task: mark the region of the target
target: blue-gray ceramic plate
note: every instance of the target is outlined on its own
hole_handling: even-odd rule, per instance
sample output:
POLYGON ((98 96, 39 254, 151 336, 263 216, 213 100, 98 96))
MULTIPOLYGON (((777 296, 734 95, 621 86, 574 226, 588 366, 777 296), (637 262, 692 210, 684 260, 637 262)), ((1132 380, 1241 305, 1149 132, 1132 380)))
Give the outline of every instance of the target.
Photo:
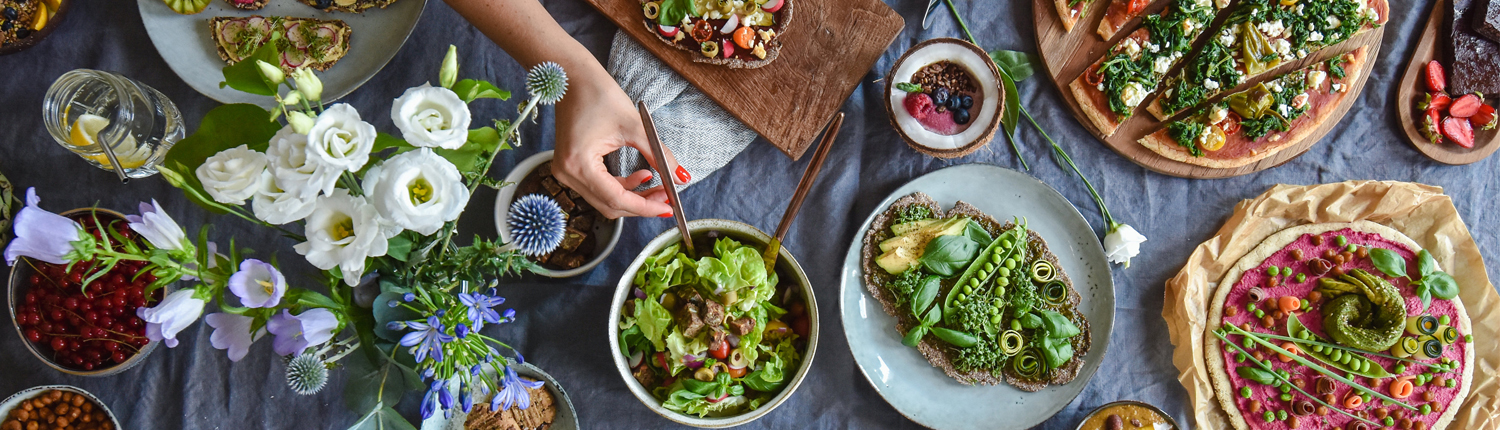
POLYGON ((914 192, 924 192, 947 209, 961 199, 1001 221, 1024 216, 1030 228, 1045 239, 1082 298, 1078 308, 1089 320, 1092 347, 1078 376, 1066 385, 1053 385, 1032 394, 1002 383, 996 386, 965 385, 947 376, 913 349, 903 345, 894 320, 865 289, 861 264, 862 229, 853 239, 842 267, 840 300, 841 316, 848 344, 859 368, 879 394, 900 413, 921 425, 937 429, 1027 429, 1047 420, 1071 402, 1086 386, 1106 354, 1114 316, 1114 294, 1111 273, 1098 236, 1073 205, 1051 187, 1023 173, 991 165, 967 164, 941 169, 918 178, 895 190, 863 221, 864 229, 896 199, 914 192))

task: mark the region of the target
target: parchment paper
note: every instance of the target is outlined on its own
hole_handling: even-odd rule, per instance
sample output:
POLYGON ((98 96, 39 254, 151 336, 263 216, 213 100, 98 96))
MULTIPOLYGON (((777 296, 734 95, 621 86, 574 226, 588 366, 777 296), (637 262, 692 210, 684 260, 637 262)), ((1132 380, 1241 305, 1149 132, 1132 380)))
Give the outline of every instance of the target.
POLYGON ((1450 199, 1440 187, 1403 182, 1351 181, 1338 183, 1305 186, 1277 185, 1258 197, 1240 202, 1222 229, 1195 249, 1180 272, 1166 283, 1163 316, 1168 325, 1170 338, 1175 348, 1172 359, 1179 372, 1178 380, 1188 392, 1197 426, 1205 429, 1230 428, 1227 416, 1216 401, 1204 358, 1204 339, 1208 309, 1214 292, 1227 270, 1265 238, 1288 227, 1305 224, 1366 220, 1386 225, 1407 235, 1435 257, 1441 267, 1458 281, 1463 302, 1472 321, 1476 370, 1471 392, 1463 402, 1450 429, 1497 428, 1500 424, 1500 380, 1492 376, 1500 362, 1500 346, 1489 340, 1500 339, 1500 317, 1484 311, 1500 303, 1500 296, 1488 279, 1480 252, 1450 199))

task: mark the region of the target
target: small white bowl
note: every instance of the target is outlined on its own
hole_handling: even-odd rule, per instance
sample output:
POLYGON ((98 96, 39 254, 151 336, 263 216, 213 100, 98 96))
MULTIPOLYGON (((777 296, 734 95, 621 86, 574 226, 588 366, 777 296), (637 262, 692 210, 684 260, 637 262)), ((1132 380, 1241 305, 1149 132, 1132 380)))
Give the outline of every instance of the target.
MULTIPOLYGON (((553 396, 556 415, 549 430, 572 430, 581 428, 575 409, 568 394, 558 382, 550 375, 529 363, 523 363, 514 367, 519 376, 544 381, 545 386, 553 396)), ((468 414, 457 408, 450 417, 445 417, 443 413, 439 412, 420 423, 420 430, 463 430, 468 414)), ((489 407, 488 401, 491 397, 482 395, 479 386, 469 387, 475 400, 474 408, 489 407)), ((458 390, 458 379, 455 375, 447 389, 457 398, 458 390)), ((491 377, 499 379, 493 367, 484 367, 483 371, 491 377)))
POLYGON ((25 389, 10 396, 0 403, 0 422, 8 417, 13 409, 19 407, 22 402, 49 390, 57 390, 71 392, 83 396, 94 403, 98 408, 102 409, 116 430, 122 428, 116 417, 106 404, 90 393, 80 388, 66 385, 46 385, 25 389))
MULTIPOLYGON (((499 190, 496 197, 494 213, 497 230, 502 240, 507 243, 511 241, 508 223, 508 211, 516 196, 517 186, 535 169, 543 163, 552 160, 554 151, 549 150, 534 155, 523 160, 504 178, 504 182, 512 184, 499 190)), ((599 222, 595 222, 593 228, 593 238, 596 242, 597 255, 592 259, 580 267, 568 270, 554 270, 539 266, 533 271, 544 276, 555 278, 566 278, 581 275, 593 269, 605 260, 613 251, 620 238, 624 222, 623 218, 612 219, 601 218, 599 222)))
MULTIPOLYGON (((662 233, 647 244, 621 277, 611 303, 608 325, 608 344, 617 370, 631 392, 641 402, 654 412, 674 422, 700 428, 724 428, 750 423, 769 413, 790 398, 808 374, 817 350, 819 335, 819 314, 815 296, 810 282, 801 266, 785 247, 780 249, 778 267, 782 273, 791 273, 790 280, 796 283, 805 302, 809 324, 807 346, 797 370, 785 388, 767 403, 754 410, 736 416, 720 417, 700 417, 669 410, 635 379, 624 355, 620 352, 618 323, 623 305, 632 294, 634 277, 646 259, 669 245, 681 242, 681 235, 675 227, 662 233)), ((688 222, 690 232, 696 236, 712 231, 727 232, 736 239, 762 249, 770 242, 770 236, 751 225, 736 221, 716 219, 701 219, 688 222)))

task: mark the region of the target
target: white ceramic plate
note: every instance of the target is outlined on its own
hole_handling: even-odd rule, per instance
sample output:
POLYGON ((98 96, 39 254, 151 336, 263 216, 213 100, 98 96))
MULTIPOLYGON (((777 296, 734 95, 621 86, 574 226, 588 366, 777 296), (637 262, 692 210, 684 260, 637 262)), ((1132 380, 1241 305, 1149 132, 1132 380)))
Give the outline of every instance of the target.
MULTIPOLYGON (((576 412, 566 392, 553 377, 528 363, 524 363, 516 367, 516 373, 522 377, 545 381, 545 386, 553 395, 556 408, 556 416, 549 430, 574 430, 580 428, 576 412)), ((467 415, 460 410, 455 410, 451 418, 445 418, 442 413, 436 413, 431 417, 421 422, 421 430, 463 430, 467 415)), ((488 407, 489 397, 479 396, 478 387, 471 387, 475 396, 475 404, 473 408, 488 407)), ((449 383, 449 390, 455 394, 455 400, 458 387, 455 378, 454 383, 449 383)), ((490 367, 484 367, 484 371, 492 377, 496 376, 494 369, 490 367)))
POLYGON ((340 19, 349 24, 352 30, 349 53, 327 71, 318 73, 324 85, 323 102, 328 103, 344 97, 382 69, 401 47, 414 28, 423 11, 427 0, 400 0, 384 9, 372 8, 361 14, 322 11, 294 0, 272 0, 262 10, 246 11, 234 8, 222 0, 211 0, 205 11, 192 15, 182 15, 173 11, 161 0, 138 0, 138 7, 145 27, 159 53, 177 75, 199 92, 222 103, 251 103, 269 107, 274 101, 270 98, 218 87, 223 80, 222 69, 226 64, 219 56, 210 36, 209 19, 222 16, 288 16, 323 19, 340 19))
POLYGON ((1086 386, 1106 354, 1114 316, 1114 292, 1110 270, 1097 235, 1073 205, 1051 187, 1023 173, 991 165, 967 164, 941 169, 918 178, 895 190, 865 219, 846 256, 840 279, 840 310, 846 337, 857 365, 878 393, 900 413, 923 426, 939 429, 1026 429, 1041 423, 1069 404, 1086 386), (1070 383, 1028 393, 1008 385, 986 386, 961 384, 933 366, 914 349, 903 345, 894 321, 864 287, 860 253, 864 232, 875 217, 897 199, 917 191, 925 192, 946 209, 962 199, 1002 222, 1013 217, 1027 217, 1029 227, 1043 237, 1082 297, 1079 307, 1090 323, 1091 346, 1079 375, 1070 383))
POLYGON ((81 388, 65 385, 46 385, 25 389, 10 396, 0 403, 0 420, 9 416, 11 411, 17 407, 24 401, 50 390, 57 390, 79 394, 102 408, 116 429, 121 428, 117 418, 105 403, 95 396, 81 388))

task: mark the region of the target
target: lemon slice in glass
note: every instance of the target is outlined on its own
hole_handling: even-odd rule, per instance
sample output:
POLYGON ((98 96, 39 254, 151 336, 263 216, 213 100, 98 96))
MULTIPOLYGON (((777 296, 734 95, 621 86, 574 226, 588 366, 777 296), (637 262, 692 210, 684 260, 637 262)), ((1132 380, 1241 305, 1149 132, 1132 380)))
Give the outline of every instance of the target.
MULTIPOLYGON (((75 122, 70 131, 70 144, 80 150, 97 145, 97 134, 109 125, 109 120, 101 116, 90 114, 83 114, 75 122)), ((127 135, 124 140, 113 148, 117 158, 122 167, 128 170, 140 167, 145 164, 151 153, 149 147, 138 145, 133 136, 127 135)), ((106 170, 113 170, 113 166, 105 153, 101 152, 97 154, 78 154, 83 158, 94 161, 106 170)))

